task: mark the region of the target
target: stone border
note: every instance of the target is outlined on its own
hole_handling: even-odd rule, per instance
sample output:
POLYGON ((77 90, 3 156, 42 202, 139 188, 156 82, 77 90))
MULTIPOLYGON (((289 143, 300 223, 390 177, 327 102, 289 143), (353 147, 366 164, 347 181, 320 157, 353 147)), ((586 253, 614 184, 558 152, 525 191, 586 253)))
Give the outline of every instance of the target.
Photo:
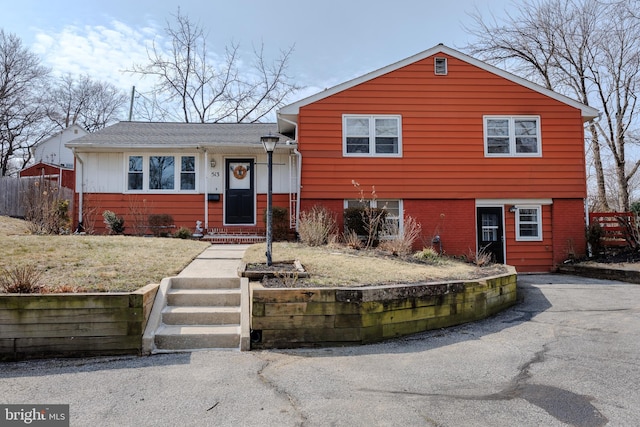
POLYGON ((515 304, 517 276, 514 267, 509 267, 510 271, 503 275, 488 277, 480 280, 351 288, 265 288, 255 282, 251 283, 252 304, 251 309, 252 349, 356 345, 369 343, 483 319, 501 311, 515 304))
POLYGON ((107 355, 141 354, 141 340, 159 285, 151 284, 133 292, 49 294, 0 294, 0 360, 17 360, 48 357, 77 357, 107 355))
POLYGON ((601 265, 591 265, 567 264, 559 267, 558 270, 559 273, 606 280, 614 280, 637 284, 640 284, 640 271, 631 269, 604 267, 601 265))

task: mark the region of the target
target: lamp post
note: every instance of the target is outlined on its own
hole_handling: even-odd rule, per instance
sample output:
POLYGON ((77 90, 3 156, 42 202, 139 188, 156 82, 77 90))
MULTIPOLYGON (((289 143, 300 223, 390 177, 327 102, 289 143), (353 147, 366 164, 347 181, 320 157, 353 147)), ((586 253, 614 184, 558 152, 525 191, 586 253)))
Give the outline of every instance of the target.
POLYGON ((261 141, 268 156, 268 181, 267 204, 267 213, 266 224, 267 228, 266 243, 267 247, 266 252, 267 266, 272 266, 272 177, 273 157, 273 153, 280 137, 269 134, 270 135, 261 137, 261 141))

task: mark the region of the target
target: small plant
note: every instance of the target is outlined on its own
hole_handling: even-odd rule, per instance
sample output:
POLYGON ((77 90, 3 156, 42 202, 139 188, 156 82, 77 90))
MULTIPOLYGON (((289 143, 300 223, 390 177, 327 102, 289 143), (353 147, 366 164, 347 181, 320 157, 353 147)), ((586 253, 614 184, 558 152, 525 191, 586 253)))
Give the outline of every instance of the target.
POLYGON ((336 218, 334 214, 323 206, 316 205, 309 211, 301 212, 298 228, 299 235, 302 242, 309 246, 320 246, 329 243, 329 236, 335 233, 336 223, 336 218))
POLYGON ((296 272, 279 271, 274 273, 274 276, 282 281, 282 286, 290 288, 295 287, 297 281, 300 275, 296 272))
POLYGON ((468 260, 472 263, 479 267, 489 266, 493 261, 493 254, 488 250, 488 246, 485 246, 478 249, 477 253, 475 253, 470 248, 468 260))
POLYGON ((385 208, 373 207, 377 200, 377 194, 374 186, 372 185, 371 198, 367 199, 364 194, 364 190, 360 186, 360 184, 353 179, 352 183, 359 193, 359 201, 361 206, 356 208, 348 208, 345 212, 344 216, 345 220, 345 227, 349 230, 355 231, 357 235, 365 235, 365 248, 369 249, 377 245, 379 240, 379 236, 383 229, 387 212, 385 208))
POLYGON ((150 209, 150 204, 148 204, 146 199, 140 199, 136 196, 131 196, 128 198, 129 212, 129 217, 132 221, 133 234, 140 236, 142 236, 146 233, 147 225, 147 221, 150 209))
POLYGON ((396 222, 386 223, 383 230, 385 235, 390 236, 389 240, 384 240, 380 245, 381 249, 391 252, 394 255, 407 255, 411 253, 413 245, 420 235, 422 229, 421 224, 416 221, 413 217, 409 216, 404 219, 404 226, 402 230, 400 230, 396 222))
POLYGON ((361 240, 357 233, 352 230, 348 230, 344 235, 344 239, 345 245, 346 245, 351 248, 357 250, 361 249, 363 245, 361 240))
POLYGON ((191 230, 186 227, 181 227, 174 235, 175 238, 186 239, 192 238, 192 234, 191 230))
POLYGON ((123 234, 125 229, 124 222, 125 222, 123 217, 117 215, 113 212, 109 210, 105 210, 103 213, 104 222, 110 234, 123 234))
POLYGON ((32 233, 37 234, 69 234, 70 230, 70 225, 69 208, 70 202, 62 196, 60 188, 50 181, 41 177, 40 179, 33 182, 26 190, 23 196, 25 209, 25 218, 29 223, 29 228, 32 233))
POLYGON ((174 226, 174 221, 173 217, 169 214, 152 214, 148 216, 148 225, 152 232, 154 236, 159 237, 166 237, 170 234, 169 229, 174 226))
POLYGON ((42 272, 32 265, 25 265, 23 266, 15 266, 11 268, 3 267, 0 271, 0 291, 7 293, 37 293, 41 291, 42 287, 39 282, 42 272))
POLYGON ((416 259, 427 263, 436 264, 441 261, 441 256, 436 250, 431 247, 426 247, 421 251, 417 252, 412 256, 416 259))

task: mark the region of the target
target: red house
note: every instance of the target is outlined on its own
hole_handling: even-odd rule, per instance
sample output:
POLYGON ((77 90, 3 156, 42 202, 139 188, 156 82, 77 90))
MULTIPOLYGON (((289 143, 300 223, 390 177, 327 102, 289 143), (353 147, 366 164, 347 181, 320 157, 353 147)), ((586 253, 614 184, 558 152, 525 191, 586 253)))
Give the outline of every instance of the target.
POLYGON ((452 255, 472 255, 481 250, 490 251, 496 260, 515 266, 519 272, 549 272, 569 257, 584 254, 586 181, 583 124, 598 116, 598 111, 442 45, 438 45, 414 56, 334 87, 282 108, 278 114, 279 132, 294 135, 302 161, 300 201, 303 212, 315 205, 324 205, 342 217, 343 210, 355 202, 359 195, 351 182, 356 181, 366 192, 375 187, 377 198, 369 203, 385 206, 402 228, 403 219, 410 215, 422 224, 423 244, 439 240, 445 253, 452 255))
POLYGON ((291 228, 296 228, 300 212, 320 204, 334 211, 342 223, 344 209, 357 203, 359 194, 353 183, 358 182, 367 196, 375 186, 376 197, 368 202, 388 210, 387 218, 401 229, 409 215, 421 223, 423 236, 416 249, 438 240, 445 254, 473 256, 479 251, 491 252, 495 260, 515 266, 521 272, 548 272, 570 257, 584 254, 586 181, 583 124, 597 116, 599 111, 439 44, 439 46, 279 109, 275 124, 211 124, 122 122, 65 144, 76 153, 77 221, 93 214, 97 232, 104 232, 99 214, 106 208, 122 215, 130 225, 143 213, 169 213, 177 225, 193 228, 198 220, 211 235, 219 228, 231 233, 263 233, 262 213, 267 199, 267 158, 259 138, 270 133, 281 138, 274 152, 273 187, 274 205, 288 208, 291 228))

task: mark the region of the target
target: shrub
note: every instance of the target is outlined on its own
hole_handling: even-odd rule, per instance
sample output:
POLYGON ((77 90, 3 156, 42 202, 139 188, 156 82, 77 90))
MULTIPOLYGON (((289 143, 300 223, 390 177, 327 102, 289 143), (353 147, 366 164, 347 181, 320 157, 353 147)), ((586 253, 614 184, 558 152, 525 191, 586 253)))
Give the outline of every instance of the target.
POLYGON ((335 233, 336 223, 335 214, 330 211, 323 206, 316 205, 309 211, 305 211, 301 213, 298 229, 300 240, 304 243, 310 246, 320 246, 328 243, 329 236, 335 233))
POLYGON ((353 232, 359 236, 364 236, 365 240, 365 247, 370 248, 377 245, 379 240, 379 236, 383 229, 385 222, 387 212, 385 209, 373 208, 366 206, 361 207, 354 207, 345 209, 344 214, 344 219, 345 227, 348 232, 353 232))
POLYGON ((103 213, 104 222, 110 234, 123 234, 125 229, 124 222, 125 222, 123 217, 117 215, 113 212, 106 209, 103 213))
POLYGON ((0 290, 7 293, 37 293, 41 291, 42 287, 39 283, 42 272, 32 265, 26 265, 24 266, 17 266, 10 268, 3 267, 0 271, 0 290))
POLYGON ((168 214, 152 214, 148 216, 148 225, 151 230, 153 235, 157 237, 165 237, 170 234, 169 230, 174 224, 174 220, 172 216, 168 214))
MULTIPOLYGON (((278 206, 272 206, 272 237, 274 241, 285 241, 289 239, 289 220, 288 211, 286 208, 278 206)), ((264 209, 263 214, 263 221, 266 228, 267 216, 267 209, 264 209)))
POLYGON ((68 234, 70 231, 69 200, 61 198, 60 189, 52 182, 43 178, 41 178, 31 184, 24 193, 25 218, 29 223, 30 231, 35 234, 68 234))
POLYGON ((174 235, 175 238, 186 239, 192 238, 192 234, 191 230, 186 227, 181 227, 174 235))
POLYGON ((413 217, 409 216, 404 219, 404 226, 402 230, 399 230, 397 223, 386 223, 383 228, 386 235, 391 236, 388 240, 381 241, 380 248, 391 252, 395 255, 406 255, 411 253, 413 245, 420 235, 422 229, 421 224, 416 221, 413 217))
POLYGON ((594 221, 586 228, 586 238, 587 242, 590 246, 592 255, 595 255, 601 252, 602 248, 601 243, 601 239, 604 235, 604 231, 599 223, 594 221))
POLYGON ((361 249, 363 245, 361 240, 360 238, 355 231, 351 230, 344 233, 344 241, 347 246, 353 249, 357 250, 361 249))
POLYGON ((417 259, 426 262, 436 264, 441 261, 441 256, 436 250, 431 247, 425 247, 422 251, 416 252, 413 256, 417 259))

